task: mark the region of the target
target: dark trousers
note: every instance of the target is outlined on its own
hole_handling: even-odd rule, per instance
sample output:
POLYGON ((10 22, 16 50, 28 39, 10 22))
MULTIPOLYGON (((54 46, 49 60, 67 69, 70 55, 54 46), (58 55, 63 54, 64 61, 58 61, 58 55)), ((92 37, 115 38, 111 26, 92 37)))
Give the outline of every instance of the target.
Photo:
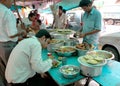
POLYGON ((58 86, 50 76, 46 78, 41 78, 40 74, 36 74, 36 75, 31 78, 30 78, 25 82, 24 83, 12 84, 12 86, 58 86))
POLYGON ((0 86, 9 86, 9 85, 6 80, 5 77, 5 70, 8 59, 11 52, 14 47, 15 47, 16 43, 16 42, 9 41, 7 42, 0 42, 0 86))
POLYGON ((12 50, 16 45, 18 43, 15 42, 10 41, 6 42, 0 42, 0 57, 4 64, 6 66, 9 56, 12 50))

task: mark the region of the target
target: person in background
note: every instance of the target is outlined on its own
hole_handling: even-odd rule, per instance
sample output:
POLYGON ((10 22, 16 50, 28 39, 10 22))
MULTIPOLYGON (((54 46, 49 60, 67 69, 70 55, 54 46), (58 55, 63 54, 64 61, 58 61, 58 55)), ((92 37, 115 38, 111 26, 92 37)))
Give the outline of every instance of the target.
POLYGON ((39 29, 38 30, 42 29, 40 27, 42 23, 43 22, 39 19, 38 18, 37 22, 39 26, 39 29))
POLYGON ((94 49, 98 49, 98 44, 99 34, 101 30, 101 14, 96 8, 92 7, 92 5, 93 1, 87 0, 81 0, 79 4, 79 5, 85 12, 82 17, 82 23, 83 23, 82 27, 82 31, 80 35, 80 37, 83 37, 83 42, 85 42, 89 44, 91 44, 96 48, 94 49))
POLYGON ((16 27, 19 27, 20 19, 21 18, 17 18, 16 21, 16 25, 17 23, 16 27))
POLYGON ((30 13, 28 16, 28 19, 33 23, 30 25, 34 26, 36 21, 36 17, 34 13, 30 13))
POLYGON ((46 29, 46 25, 42 22, 40 18, 40 14, 39 14, 37 9, 33 11, 35 12, 34 13, 36 17, 35 19, 38 20, 40 20, 41 24, 40 25, 40 29, 46 29))
POLYGON ((57 14, 55 15, 53 23, 53 27, 56 28, 61 29, 65 29, 67 24, 67 19, 65 13, 63 13, 63 7, 61 6, 59 6, 59 9, 57 14))
MULTIPOLYGON (((36 21, 36 17, 34 13, 34 11, 31 11, 28 15, 28 17, 27 18, 23 18, 22 21, 23 23, 24 21, 24 25, 25 23, 27 33, 29 33, 30 30, 31 32, 31 27, 30 29, 31 25, 33 27, 35 25, 36 21)), ((22 28, 18 27, 19 30, 22 30, 20 29, 22 28)))
MULTIPOLYGON (((18 37, 21 35, 26 34, 26 32, 18 32, 16 26, 16 19, 14 15, 10 9, 9 9, 11 6, 13 2, 13 0, 0 0, 0 63, 1 63, 0 67, 4 68, 5 69, 9 56, 12 50, 15 46, 18 40, 18 37)), ((4 86, 8 86, 7 85, 4 75, 4 70, 2 71, 0 70, 1 73, 0 74, 1 74, 0 77, 4 78, 3 79, 3 81, 2 82, 6 85, 4 86)))
POLYGON ((24 22, 23 25, 24 23, 24 29, 21 28, 21 25, 20 18, 17 18, 16 21, 16 25, 18 32, 23 32, 21 31, 26 32, 26 34, 22 35, 21 34, 18 38, 18 42, 24 39, 25 38, 27 38, 27 29, 25 26, 24 22))
POLYGON ((36 20, 39 20, 40 16, 40 14, 38 14, 38 10, 36 10, 38 9, 34 10, 34 13, 36 17, 36 20))
POLYGON ((32 28, 33 27, 34 27, 37 21, 36 18, 35 14, 32 12, 31 11, 28 15, 28 19, 30 23, 29 22, 28 31, 26 32, 30 33, 29 32, 33 31, 32 28))
POLYGON ((40 25, 41 27, 41 20, 36 20, 35 25, 30 27, 31 30, 28 32, 28 36, 30 37, 35 35, 41 28, 40 25))
POLYGON ((56 83, 54 83, 51 79, 50 81, 45 78, 47 75, 44 73, 47 72, 52 66, 52 65, 56 64, 56 61, 51 59, 48 59, 43 61, 42 54, 42 49, 47 47, 51 38, 51 37, 48 31, 44 29, 41 29, 36 35, 31 37, 32 38, 25 39, 19 42, 13 50, 10 55, 6 69, 5 74, 7 81, 13 85, 11 86, 57 86, 56 83))
POLYGON ((64 9, 63 8, 63 13, 66 14, 66 10, 64 9))
POLYGON ((63 8, 63 13, 64 13, 66 17, 65 16, 66 20, 66 24, 65 28, 68 28, 69 27, 68 18, 66 14, 66 10, 64 9, 63 8))

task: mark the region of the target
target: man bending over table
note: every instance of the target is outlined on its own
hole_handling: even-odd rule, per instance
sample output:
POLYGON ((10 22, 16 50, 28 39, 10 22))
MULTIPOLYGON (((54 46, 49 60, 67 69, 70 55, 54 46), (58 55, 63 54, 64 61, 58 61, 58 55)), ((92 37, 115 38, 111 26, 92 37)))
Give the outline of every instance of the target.
POLYGON ((41 55, 42 57, 41 52, 42 52, 42 48, 46 48, 49 42, 49 41, 51 38, 50 34, 44 29, 41 29, 36 35, 30 38, 25 39, 19 42, 15 48, 13 50, 10 55, 6 69, 5 74, 7 81, 13 85, 11 86, 57 86, 56 83, 55 84, 51 78, 50 80, 45 78, 47 75, 44 73, 47 72, 52 66, 52 65, 56 64, 56 61, 50 59, 43 61, 41 55))

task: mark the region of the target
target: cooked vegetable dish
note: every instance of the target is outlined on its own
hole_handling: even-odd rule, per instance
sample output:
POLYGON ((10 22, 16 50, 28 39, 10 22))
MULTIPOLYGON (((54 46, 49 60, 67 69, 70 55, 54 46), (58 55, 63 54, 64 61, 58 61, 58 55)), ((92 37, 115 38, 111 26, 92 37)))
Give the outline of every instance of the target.
POLYGON ((59 52, 63 52, 61 53, 68 52, 74 52, 75 50, 75 48, 71 47, 61 47, 55 51, 59 52))

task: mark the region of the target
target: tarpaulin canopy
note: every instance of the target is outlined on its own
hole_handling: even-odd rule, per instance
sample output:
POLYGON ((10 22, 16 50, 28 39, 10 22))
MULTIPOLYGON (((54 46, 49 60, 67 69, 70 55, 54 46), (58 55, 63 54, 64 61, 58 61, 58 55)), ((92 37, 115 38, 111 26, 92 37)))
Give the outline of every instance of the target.
MULTIPOLYGON (((64 10, 65 8, 66 12, 68 10, 79 7, 79 4, 80 0, 62 0, 62 1, 57 3, 56 5, 58 6, 62 6, 64 10)), ((40 12, 49 13, 51 12, 50 8, 48 8, 43 10, 40 12)))
MULTIPOLYGON (((32 7, 34 9, 38 9, 38 8, 42 9, 46 9, 43 11, 48 12, 50 12, 50 10, 48 6, 50 3, 57 3, 63 1, 61 0, 14 0, 16 1, 16 5, 19 6, 27 7, 25 6, 27 6, 31 8, 32 7)), ((14 10, 15 7, 13 5, 11 9, 14 10)), ((19 8, 18 7, 18 9, 19 9, 19 8)))
MULTIPOLYGON (((13 11, 17 10, 16 9, 16 7, 13 5, 9 8, 13 11)), ((17 9, 20 9, 24 6, 19 6, 17 5, 17 9)))
POLYGON ((64 6, 62 7, 66 10, 68 10, 78 7, 79 5, 80 0, 63 0, 56 5, 64 6))
MULTIPOLYGON (((78 7, 80 0, 16 0, 16 5, 24 6, 28 5, 35 4, 35 5, 39 3, 40 5, 40 3, 43 4, 47 5, 47 2, 51 2, 52 1, 53 3, 53 1, 58 4, 55 5, 60 6, 61 6, 66 10, 68 10, 78 7)), ((48 13, 52 12, 51 11, 49 7, 48 7, 44 9, 40 12, 48 13)), ((13 5, 11 9, 14 10, 14 6, 13 5)), ((18 8, 20 8, 19 6, 18 8)), ((48 4, 49 4, 50 3, 48 3, 48 4)), ((40 7, 40 9, 41 9, 41 8, 40 7)))
POLYGON ((60 0, 16 0, 16 5, 26 6, 27 5, 36 4, 34 5, 39 4, 52 2, 56 2, 55 3, 62 1, 60 0))

